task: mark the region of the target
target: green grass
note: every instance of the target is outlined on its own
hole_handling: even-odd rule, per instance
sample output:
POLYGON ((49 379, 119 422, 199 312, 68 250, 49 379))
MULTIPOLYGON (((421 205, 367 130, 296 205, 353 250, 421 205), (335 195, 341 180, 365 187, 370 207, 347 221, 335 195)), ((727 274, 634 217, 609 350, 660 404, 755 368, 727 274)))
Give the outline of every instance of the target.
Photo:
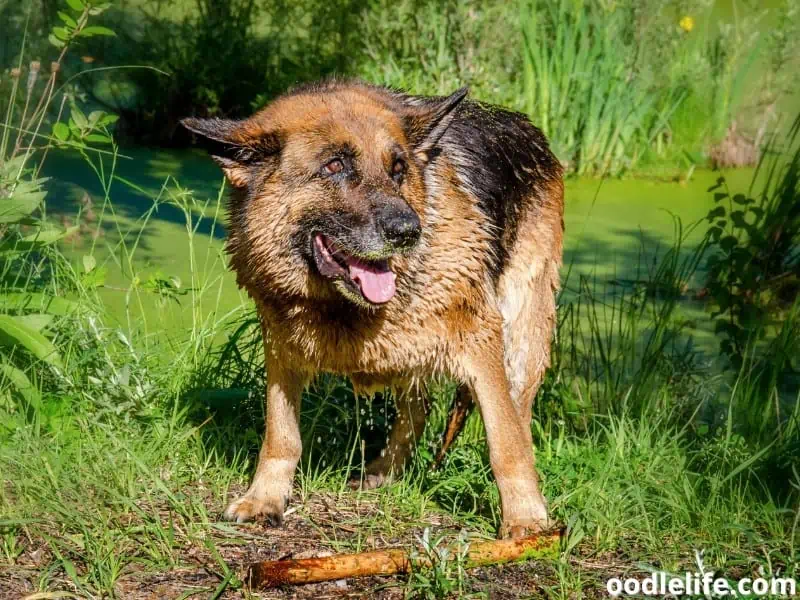
POLYGON ((688 93, 676 86, 665 88, 655 85, 645 67, 636 63, 648 57, 647 38, 629 34, 637 15, 624 9, 599 8, 592 2, 559 2, 542 5, 533 2, 523 6, 520 17, 523 40, 525 110, 553 142, 555 153, 577 173, 617 174, 637 166, 643 151, 653 145, 657 137, 664 135, 673 114, 688 93), (633 44, 625 43, 630 37, 635 40, 633 44))
MULTIPOLYGON (((115 391, 110 403, 103 396, 111 391, 86 389, 49 414, 36 413, 23 420, 16 410, 4 416, 0 460, 5 482, 1 498, 4 559, 1 581, 16 583, 12 576, 26 578, 41 590, 71 589, 82 596, 117 595, 141 582, 151 586, 150 573, 171 573, 170 578, 185 583, 187 572, 210 571, 201 580, 207 596, 232 568, 241 576, 244 556, 254 556, 259 546, 273 557, 310 548, 350 552, 414 538, 425 527, 454 536, 459 526, 474 534, 492 535, 497 523, 497 492, 491 480, 483 434, 477 421, 473 421, 441 472, 429 474, 424 451, 405 480, 376 492, 356 493, 345 490, 348 457, 360 464, 352 397, 339 384, 325 382, 307 396, 302 417, 305 440, 326 439, 325 452, 309 443, 291 506, 298 511, 287 520, 294 533, 286 536, 259 526, 232 526, 219 521, 219 512, 230 495, 245 486, 258 446, 258 410, 248 403, 211 412, 212 421, 192 414, 191 403, 157 388, 180 388, 175 369, 161 363, 145 374, 133 367, 129 377, 140 384, 155 376, 142 407, 130 388, 115 391), (41 563, 29 574, 32 552, 41 563), (327 443, 340 437, 340 447, 327 443), (342 429, 330 432, 332 422, 342 429)), ((741 440, 718 435, 699 443, 667 410, 637 416, 582 413, 589 426, 583 431, 557 419, 541 420, 535 428, 539 466, 553 514, 571 527, 560 562, 521 569, 525 590, 562 598, 604 587, 605 577, 657 567, 674 573, 693 568, 693 549, 705 549, 706 563, 738 578, 761 566, 769 573, 779 568, 794 574, 798 537, 794 502, 772 490, 758 476, 759 456, 741 440), (535 578, 531 568, 545 570, 535 578)), ((649 397, 671 408, 677 400, 663 383, 649 397)), ((143 356, 120 357, 129 365, 142 364, 143 356)), ((481 583, 467 575, 466 589, 480 589, 481 583)), ((420 593, 424 583, 414 578, 408 585, 420 593)), ((379 436, 362 424, 362 433, 373 440, 379 436)), ((109 345, 114 333, 95 342, 109 345)), ((428 439, 442 426, 437 418, 428 439)), ((445 393, 435 396, 441 411, 445 393)))
MULTIPOLYGON (((497 505, 484 454, 471 448, 483 444, 482 436, 467 436, 443 472, 431 480, 417 471, 404 481, 379 491, 361 494, 342 491, 345 472, 301 473, 292 506, 300 513, 287 524, 296 529, 321 515, 314 510, 318 498, 325 498, 347 516, 333 526, 313 528, 300 543, 258 526, 230 526, 219 521, 218 513, 234 485, 239 491, 246 480, 248 463, 240 458, 255 450, 255 440, 232 439, 225 456, 209 450, 203 438, 226 435, 210 424, 201 432, 178 416, 166 416, 125 426, 97 423, 96 415, 72 407, 69 413, 74 437, 63 431, 37 436, 24 430, 15 434, 11 450, 5 443, 0 462, 9 484, 3 498, 4 578, 15 572, 14 564, 29 565, 28 553, 40 550, 43 564, 34 580, 41 589, 76 589, 87 595, 113 594, 118 582, 131 582, 152 572, 171 572, 180 581, 180 567, 196 568, 195 556, 215 574, 210 581, 219 581, 227 566, 240 572, 245 565, 233 550, 240 545, 260 545, 280 555, 312 546, 340 552, 368 549, 379 540, 405 540, 426 525, 441 534, 465 525, 473 533, 493 534, 494 520, 481 504, 497 505), (228 559, 220 566, 208 555, 214 546, 228 559), (447 500, 458 495, 458 510, 451 514, 447 500)), ((539 440, 538 461, 553 514, 572 527, 561 562, 547 565, 545 583, 556 598, 582 592, 576 583, 602 589, 605 577, 655 566, 674 572, 692 569, 692 549, 705 549, 707 562, 732 577, 749 573, 758 564, 769 571, 785 564, 791 573, 797 538, 783 501, 769 497, 747 470, 737 476, 733 470, 752 458, 748 451, 721 442, 702 453, 692 451, 687 440, 664 422, 599 417, 595 434, 575 436, 555 426, 550 437, 539 440)), ((541 588, 530 579, 529 594, 541 588)))

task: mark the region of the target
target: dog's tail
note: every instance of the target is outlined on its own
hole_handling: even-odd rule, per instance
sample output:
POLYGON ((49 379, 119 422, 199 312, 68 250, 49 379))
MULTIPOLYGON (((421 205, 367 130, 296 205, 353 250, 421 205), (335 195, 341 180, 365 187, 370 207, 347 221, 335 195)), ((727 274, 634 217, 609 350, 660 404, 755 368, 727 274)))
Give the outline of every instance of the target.
POLYGON ((437 453, 432 466, 435 470, 440 466, 448 450, 455 441, 462 430, 467 419, 471 413, 474 406, 474 402, 470 390, 465 384, 461 384, 457 390, 452 404, 449 411, 447 421, 440 448, 437 453))

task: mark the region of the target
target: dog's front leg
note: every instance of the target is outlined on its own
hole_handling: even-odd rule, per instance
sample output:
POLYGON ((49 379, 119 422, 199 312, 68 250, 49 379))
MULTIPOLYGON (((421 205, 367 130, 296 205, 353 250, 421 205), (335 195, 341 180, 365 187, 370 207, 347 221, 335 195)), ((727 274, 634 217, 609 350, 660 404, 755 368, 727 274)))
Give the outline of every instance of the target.
POLYGON ((528 423, 522 423, 512 401, 503 363, 502 342, 498 339, 497 344, 485 343, 473 346, 471 354, 462 362, 468 384, 479 407, 486 431, 491 466, 501 496, 502 524, 499 537, 520 537, 546 529, 548 525, 547 507, 540 491, 534 463, 533 450, 522 427, 529 427, 528 423))
POLYGON ((268 382, 266 396, 266 430, 255 475, 251 485, 245 495, 232 503, 225 511, 225 517, 241 523, 262 514, 272 526, 280 526, 291 491, 296 466, 301 456, 302 447, 299 426, 299 414, 301 395, 306 382, 305 374, 289 369, 276 358, 268 346, 266 356, 268 382))

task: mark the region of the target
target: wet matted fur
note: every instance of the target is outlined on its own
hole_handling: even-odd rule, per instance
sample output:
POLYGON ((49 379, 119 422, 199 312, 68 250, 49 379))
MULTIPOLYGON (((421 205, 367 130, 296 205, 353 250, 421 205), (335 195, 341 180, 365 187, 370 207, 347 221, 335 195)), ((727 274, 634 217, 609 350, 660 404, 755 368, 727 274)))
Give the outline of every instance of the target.
POLYGON ((543 134, 522 114, 465 99, 465 88, 447 97, 420 97, 354 81, 328 81, 292 90, 245 121, 185 119, 184 125, 203 139, 232 186, 228 250, 238 282, 255 301, 263 328, 268 379, 266 435, 250 490, 226 509, 226 517, 241 521, 261 515, 280 524, 300 456, 299 407, 303 387, 321 370, 349 375, 357 392, 391 388, 399 410, 385 452, 366 467, 362 485, 374 486, 399 473, 423 430, 427 413, 426 380, 441 373, 461 381, 453 423, 473 401, 479 407, 486 429, 492 469, 501 495, 503 522, 500 535, 518 536, 548 527, 548 516, 535 469, 530 427, 532 402, 549 362, 562 251, 563 219, 563 173, 543 134))

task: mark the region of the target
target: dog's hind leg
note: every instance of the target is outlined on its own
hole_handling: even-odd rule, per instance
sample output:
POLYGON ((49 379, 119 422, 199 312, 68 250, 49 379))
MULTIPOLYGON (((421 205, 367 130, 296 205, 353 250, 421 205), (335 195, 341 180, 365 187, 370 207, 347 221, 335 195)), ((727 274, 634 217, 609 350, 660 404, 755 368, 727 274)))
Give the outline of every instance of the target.
POLYGON ((562 226, 559 212, 546 212, 546 218, 531 219, 530 228, 533 233, 518 241, 509 259, 509 263, 497 286, 499 306, 503 319, 503 333, 505 368, 511 396, 522 423, 529 443, 531 439, 530 423, 532 414, 532 405, 547 369, 550 365, 551 345, 556 323, 556 293, 559 288, 562 226))
POLYGON ((401 474, 412 456, 416 444, 423 436, 428 410, 428 402, 426 388, 415 383, 404 384, 392 386, 397 414, 391 427, 386 446, 377 457, 367 464, 360 478, 353 478, 348 484, 355 489, 373 489, 382 485, 393 477, 401 474))
POLYGON ((511 396, 524 428, 529 445, 531 441, 530 423, 532 416, 532 406, 547 369, 550 365, 551 345, 556 319, 556 308, 554 295, 558 281, 557 265, 546 259, 539 275, 510 293, 515 295, 504 299, 504 347, 506 372, 509 382, 511 396))
POLYGON ((444 432, 440 447, 434 459, 432 467, 436 469, 441 465, 448 451, 462 431, 467 419, 472 412, 474 405, 474 401, 469 387, 465 384, 461 384, 457 389, 451 406, 449 410, 444 432))
MULTIPOLYGON (((524 430, 528 443, 532 445, 530 426, 533 402, 544 377, 545 371, 550 366, 551 341, 556 319, 554 292, 557 287, 557 275, 550 267, 548 275, 540 277, 529 283, 526 291, 517 289, 512 292, 518 296, 515 300, 519 302, 519 294, 524 293, 518 312, 514 312, 504 324, 504 346, 506 370, 513 402, 521 421, 525 425, 524 430)), ((474 401, 468 386, 462 384, 458 388, 449 412, 441 444, 433 463, 434 469, 441 465, 449 448, 453 445, 474 407, 474 401)))

